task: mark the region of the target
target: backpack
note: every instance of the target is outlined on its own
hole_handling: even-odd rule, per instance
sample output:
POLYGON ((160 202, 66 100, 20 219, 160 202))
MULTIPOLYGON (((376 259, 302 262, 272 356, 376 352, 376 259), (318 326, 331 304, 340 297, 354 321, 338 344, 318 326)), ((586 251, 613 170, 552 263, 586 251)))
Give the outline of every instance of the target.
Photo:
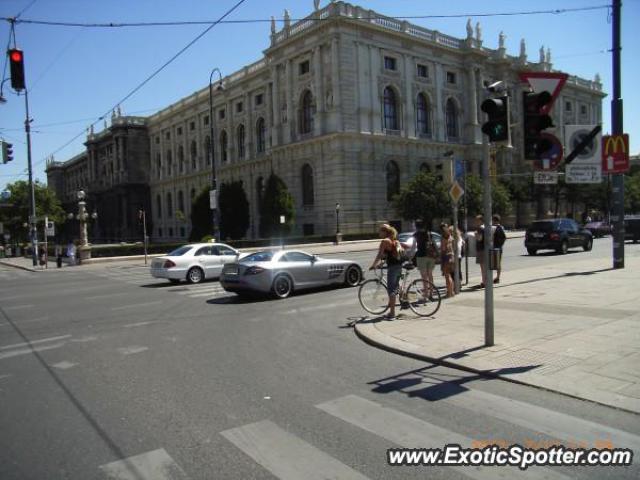
POLYGON ((502 226, 498 225, 495 231, 493 236, 494 246, 496 248, 502 248, 504 244, 506 241, 506 235, 502 226))
POLYGON ((392 264, 401 264, 410 261, 409 256, 407 252, 402 246, 399 241, 394 241, 394 249, 387 254, 387 263, 392 264))
POLYGON ((437 245, 436 244, 432 237, 429 237, 426 241, 426 253, 427 257, 432 258, 438 258, 439 254, 437 245))

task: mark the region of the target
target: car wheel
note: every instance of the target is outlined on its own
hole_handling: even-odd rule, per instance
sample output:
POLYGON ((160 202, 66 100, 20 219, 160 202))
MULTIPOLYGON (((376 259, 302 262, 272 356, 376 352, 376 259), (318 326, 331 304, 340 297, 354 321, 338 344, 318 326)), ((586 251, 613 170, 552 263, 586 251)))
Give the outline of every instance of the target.
POLYGON ((192 267, 187 273, 187 281, 194 284, 199 283, 204 279, 204 273, 201 268, 197 267, 192 267))
POLYGON ((169 279, 169 282, 172 284, 179 284, 180 282, 180 280, 178 279, 169 279))
POLYGON ((592 249, 593 243, 593 241, 590 237, 586 242, 583 247, 584 251, 589 251, 592 249))
POLYGON ((568 242, 565 240, 563 240, 557 252, 563 255, 567 254, 568 250, 568 242))
POLYGON ((355 287, 361 282, 362 278, 362 273, 359 267, 353 265, 348 267, 345 273, 345 285, 351 287, 355 287))
POLYGON ((273 282, 272 291, 276 298, 282 299, 286 298, 290 295, 293 290, 293 284, 291 278, 287 275, 282 274, 276 277, 273 282))
POLYGON ((533 248, 527 248, 527 251, 529 255, 534 256, 537 254, 537 249, 533 248))

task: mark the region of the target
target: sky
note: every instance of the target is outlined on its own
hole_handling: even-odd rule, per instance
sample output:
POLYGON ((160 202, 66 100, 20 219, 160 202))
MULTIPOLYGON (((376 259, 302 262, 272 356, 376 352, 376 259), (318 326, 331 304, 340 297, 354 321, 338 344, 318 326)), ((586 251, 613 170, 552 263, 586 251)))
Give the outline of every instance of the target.
MULTIPOLYGON (((217 67, 226 76, 262 58, 262 51, 269 46, 270 16, 282 20, 286 8, 293 20, 310 15, 315 5, 311 0, 0 0, 0 42, 5 46, 12 42, 8 18, 18 16, 19 20, 76 23, 214 22, 233 9, 225 19, 244 22, 212 25, 198 25, 92 28, 15 23, 16 46, 24 51, 31 124, 32 155, 35 179, 46 182, 45 160, 53 154, 56 161, 64 161, 83 151, 87 127, 94 122, 96 132, 103 129, 103 121, 99 119, 120 103, 123 115, 150 115, 207 86, 212 69, 217 67), (133 90, 207 29, 210 29, 158 74, 130 96, 133 90)), ((521 37, 525 39, 529 59, 537 62, 540 45, 551 49, 553 68, 591 80, 599 73, 607 96, 603 102, 603 133, 610 132, 610 105, 612 90, 612 28, 608 9, 532 15, 486 15, 493 14, 599 7, 609 4, 606 0, 577 0, 497 1, 458 0, 451 2, 436 0, 360 0, 351 3, 390 17, 458 16, 454 18, 421 18, 407 19, 412 23, 460 38, 465 38, 467 18, 481 22, 484 45, 497 49, 499 32, 505 32, 507 53, 518 56, 521 37)), ((622 14, 622 90, 625 132, 629 134, 632 154, 640 154, 640 89, 636 86, 640 75, 638 34, 632 33, 640 22, 640 0, 624 0, 622 14)), ((0 191, 9 183, 28 179, 24 96, 17 96, 7 80, 3 85, 3 95, 7 102, 0 104, 0 138, 13 144, 14 162, 0 166, 0 191)), ((9 75, 4 56, 0 67, 5 67, 3 79, 9 75)), ((321 8, 328 4, 329 0, 321 0, 321 8)))

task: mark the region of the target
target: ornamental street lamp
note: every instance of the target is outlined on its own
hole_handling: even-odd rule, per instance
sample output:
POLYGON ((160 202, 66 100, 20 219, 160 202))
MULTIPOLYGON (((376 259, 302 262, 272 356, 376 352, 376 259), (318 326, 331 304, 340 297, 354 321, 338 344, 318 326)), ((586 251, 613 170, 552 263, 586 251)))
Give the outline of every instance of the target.
POLYGON ((342 236, 340 232, 340 217, 339 219, 340 212, 340 204, 336 203, 335 209, 336 213, 336 244, 340 243, 342 236))
POLYGON ((216 67, 211 71, 209 83, 209 116, 210 136, 209 151, 212 173, 212 189, 210 195, 210 205, 212 210, 213 232, 214 241, 220 241, 220 234, 218 214, 218 196, 216 174, 215 159, 213 145, 214 147, 214 128, 213 121, 214 117, 213 112, 213 95, 212 90, 214 73, 218 73, 218 84, 216 88, 217 91, 222 91, 224 88, 222 81, 222 76, 220 70, 216 67))
POLYGON ((69 213, 67 217, 71 220, 75 219, 79 221, 80 227, 80 235, 79 260, 91 259, 91 248, 88 241, 87 222, 90 219, 96 220, 98 217, 97 211, 89 214, 86 208, 86 203, 85 201, 86 195, 83 190, 79 190, 76 194, 78 201, 78 214, 69 213))

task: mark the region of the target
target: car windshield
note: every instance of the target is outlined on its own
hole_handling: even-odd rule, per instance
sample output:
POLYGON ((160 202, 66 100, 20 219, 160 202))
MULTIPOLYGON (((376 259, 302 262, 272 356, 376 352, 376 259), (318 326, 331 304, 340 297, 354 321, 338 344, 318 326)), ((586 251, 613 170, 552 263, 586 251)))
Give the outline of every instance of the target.
POLYGON ((170 256, 181 256, 190 251, 193 248, 190 246, 182 246, 172 251, 167 255, 170 256))
POLYGON ((403 242, 409 239, 413 236, 413 233, 402 233, 398 235, 398 240, 402 242, 403 242))
POLYGON ((247 256, 242 259, 243 262, 267 262, 273 260, 274 253, 269 251, 262 251, 260 252, 256 252, 247 256))
POLYGON ((552 231, 554 228, 554 222, 552 221, 536 221, 538 222, 533 222, 530 228, 530 230, 532 230, 546 232, 552 231))

